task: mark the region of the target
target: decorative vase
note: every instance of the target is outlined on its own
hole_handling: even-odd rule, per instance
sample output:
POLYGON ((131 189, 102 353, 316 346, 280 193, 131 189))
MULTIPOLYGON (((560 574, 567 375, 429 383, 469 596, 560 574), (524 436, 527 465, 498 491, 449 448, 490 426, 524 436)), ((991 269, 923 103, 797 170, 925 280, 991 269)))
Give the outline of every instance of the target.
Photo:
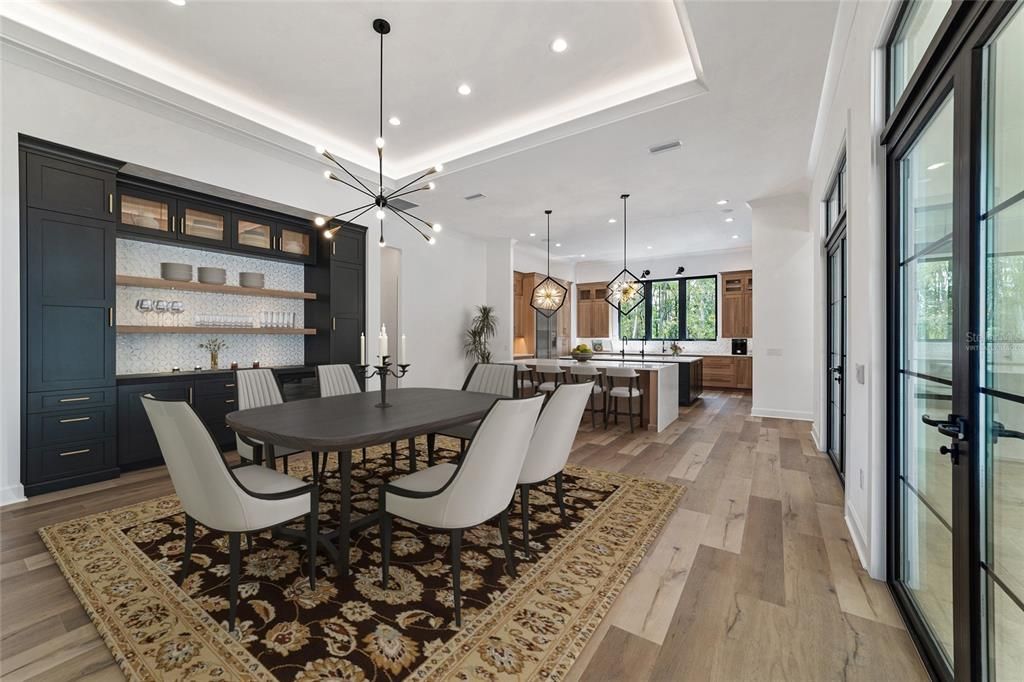
POLYGON ((210 365, 211 369, 218 369, 218 351, 210 351, 210 365))

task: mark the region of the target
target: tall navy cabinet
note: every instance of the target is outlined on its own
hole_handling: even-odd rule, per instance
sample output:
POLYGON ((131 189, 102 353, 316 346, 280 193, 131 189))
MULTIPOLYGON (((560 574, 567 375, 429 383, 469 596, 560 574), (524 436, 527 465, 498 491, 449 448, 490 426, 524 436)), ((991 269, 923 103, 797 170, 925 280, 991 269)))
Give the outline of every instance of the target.
POLYGON ((22 138, 20 151, 21 189, 22 342, 21 379, 23 396, 22 481, 29 495, 117 476, 115 441, 116 428, 115 325, 115 244, 114 195, 118 162, 22 138))

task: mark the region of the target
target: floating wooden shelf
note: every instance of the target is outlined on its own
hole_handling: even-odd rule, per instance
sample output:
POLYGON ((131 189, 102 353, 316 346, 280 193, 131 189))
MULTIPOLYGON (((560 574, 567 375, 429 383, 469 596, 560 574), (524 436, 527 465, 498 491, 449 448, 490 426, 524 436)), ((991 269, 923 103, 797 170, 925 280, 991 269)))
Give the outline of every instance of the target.
POLYGON ((233 334, 298 335, 316 335, 316 329, 310 328, 278 328, 274 327, 264 328, 232 327, 187 327, 183 326, 127 325, 117 325, 117 333, 136 334, 146 333, 165 334, 218 334, 229 335, 233 334))
POLYGON ((184 282, 161 279, 126 275, 116 275, 116 284, 122 286, 167 289, 236 295, 292 299, 316 300, 316 294, 307 292, 252 288, 228 285, 209 284, 196 282, 184 282))

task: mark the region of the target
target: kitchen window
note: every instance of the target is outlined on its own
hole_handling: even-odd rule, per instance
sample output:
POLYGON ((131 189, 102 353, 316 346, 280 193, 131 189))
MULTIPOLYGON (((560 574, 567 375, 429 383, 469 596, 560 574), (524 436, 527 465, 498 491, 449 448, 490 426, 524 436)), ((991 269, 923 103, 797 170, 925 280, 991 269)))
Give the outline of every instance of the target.
POLYGON ((717 275, 676 279, 648 280, 643 282, 645 301, 631 312, 619 318, 619 336, 628 340, 688 341, 717 339, 717 275))

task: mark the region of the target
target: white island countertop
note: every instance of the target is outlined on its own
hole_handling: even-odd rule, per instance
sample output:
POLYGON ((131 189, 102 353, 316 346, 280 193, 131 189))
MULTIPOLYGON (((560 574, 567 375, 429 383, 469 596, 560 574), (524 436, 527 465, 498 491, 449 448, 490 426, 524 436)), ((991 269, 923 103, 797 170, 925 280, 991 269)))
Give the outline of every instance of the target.
MULTIPOLYGON (((614 358, 594 358, 584 363, 568 358, 558 358, 557 362, 564 371, 578 365, 592 365, 599 368, 610 367, 632 368, 640 374, 640 388, 645 391, 642 404, 643 423, 648 429, 662 431, 678 418, 678 409, 679 375, 676 362, 643 362, 631 360, 628 355, 626 361, 614 358)), ((537 364, 538 358, 516 360, 517 363, 533 367, 537 364)), ((620 408, 620 412, 626 409, 624 401, 620 408)))

